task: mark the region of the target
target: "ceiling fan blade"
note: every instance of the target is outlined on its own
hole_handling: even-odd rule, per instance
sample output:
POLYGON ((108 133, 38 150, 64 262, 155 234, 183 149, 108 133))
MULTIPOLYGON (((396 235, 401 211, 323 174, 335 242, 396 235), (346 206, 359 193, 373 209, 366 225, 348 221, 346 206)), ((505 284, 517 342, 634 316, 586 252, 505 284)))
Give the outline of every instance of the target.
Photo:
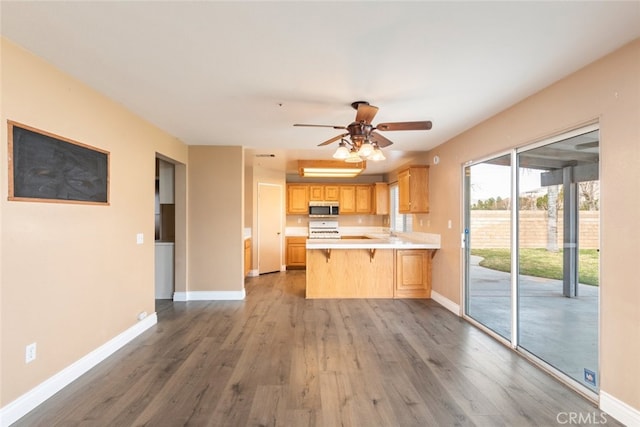
POLYGON ((370 139, 374 142, 381 148, 382 148, 390 145, 394 143, 388 139, 380 134, 373 131, 370 135, 370 139))
POLYGON ((318 146, 322 146, 327 145, 333 142, 345 137, 349 135, 349 133, 345 133, 332 138, 318 145, 318 146))
POLYGON ((295 123, 294 126, 303 126, 313 128, 325 128, 342 129, 346 129, 346 127, 345 126, 327 125, 310 125, 302 123, 295 123))
POLYGON ((378 111, 378 107, 373 106, 366 103, 359 103, 357 107, 357 113, 355 121, 358 122, 364 122, 370 124, 373 119, 378 111))
POLYGON ((432 127, 432 121, 416 121, 414 122, 401 122, 381 123, 376 126, 376 130, 387 131, 415 130, 430 130, 432 127))
POLYGON ((325 125, 307 124, 295 124, 292 126, 305 127, 320 127, 338 129, 346 129, 346 127, 345 126, 329 125, 325 125))

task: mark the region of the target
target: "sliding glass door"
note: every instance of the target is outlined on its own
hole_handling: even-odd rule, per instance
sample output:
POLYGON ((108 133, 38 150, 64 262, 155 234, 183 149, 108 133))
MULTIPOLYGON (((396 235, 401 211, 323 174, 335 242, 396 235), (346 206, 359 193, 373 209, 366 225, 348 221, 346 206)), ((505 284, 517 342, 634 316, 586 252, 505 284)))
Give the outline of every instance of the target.
POLYGON ((518 343, 521 348, 534 355, 592 391, 597 391, 598 385, 599 220, 599 185, 598 176, 599 142, 598 131, 594 130, 518 153, 518 181, 519 205, 518 236, 518 343))
POLYGON ((598 360, 599 300, 599 137, 597 128, 593 126, 504 155, 465 167, 465 315, 511 343, 513 347, 539 361, 577 388, 597 393, 599 386, 598 360))
POLYGON ((511 246, 511 206, 510 202, 511 186, 511 165, 510 154, 465 167, 466 219, 465 236, 466 276, 466 314, 509 341, 511 336, 512 313, 511 309, 512 299, 510 272, 511 246))

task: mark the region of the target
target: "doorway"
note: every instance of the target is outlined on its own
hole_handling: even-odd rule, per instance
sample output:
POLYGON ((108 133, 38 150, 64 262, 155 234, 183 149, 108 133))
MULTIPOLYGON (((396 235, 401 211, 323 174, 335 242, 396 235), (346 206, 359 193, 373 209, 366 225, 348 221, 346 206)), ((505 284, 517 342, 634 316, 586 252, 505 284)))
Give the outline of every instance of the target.
POLYGON ((593 125, 464 167, 465 271, 465 317, 524 354, 587 396, 596 398, 599 388, 599 151, 600 140, 597 126, 593 125))
MULTIPOLYGON (((156 178, 163 183, 163 192, 173 188, 173 198, 163 196, 163 203, 159 200, 160 182, 157 182, 158 188, 158 196, 155 214, 160 212, 159 204, 172 204, 171 212, 172 220, 174 227, 173 232, 168 234, 161 234, 165 236, 173 236, 172 243, 172 262, 163 264, 171 267, 171 271, 164 274, 172 278, 171 295, 164 294, 165 299, 156 299, 156 309, 158 301, 186 301, 187 275, 186 249, 187 237, 187 169, 186 165, 156 152, 156 163, 160 160, 165 162, 163 176, 167 179, 160 179, 160 168, 157 169, 156 178)), ((156 271, 156 279, 158 276, 156 271)))
POLYGON ((282 267, 282 256, 283 220, 282 216, 283 208, 283 185, 266 183, 258 183, 257 198, 257 231, 258 273, 261 274, 281 271, 282 267))
POLYGON ((156 156, 155 194, 155 300, 162 300, 172 299, 175 291, 175 206, 175 169, 173 164, 156 156))

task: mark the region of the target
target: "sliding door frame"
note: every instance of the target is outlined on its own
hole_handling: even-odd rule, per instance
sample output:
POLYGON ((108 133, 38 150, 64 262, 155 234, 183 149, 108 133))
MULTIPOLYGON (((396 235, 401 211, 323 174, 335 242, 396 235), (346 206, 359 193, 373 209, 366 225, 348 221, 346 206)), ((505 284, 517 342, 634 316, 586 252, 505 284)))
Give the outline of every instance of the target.
MULTIPOLYGON (((469 280, 469 256, 470 216, 469 195, 470 185, 468 182, 467 169, 472 166, 481 164, 493 159, 506 156, 510 156, 510 160, 512 165, 515 157, 515 150, 510 149, 491 154, 476 160, 468 161, 462 165, 462 206, 463 232, 461 236, 462 266, 462 283, 461 287, 462 317, 469 322, 506 346, 510 347, 515 350, 516 348, 512 343, 514 332, 514 322, 518 322, 515 317, 513 308, 514 300, 513 295, 511 295, 511 341, 491 329, 472 317, 468 313, 468 301, 467 288, 469 280)), ((513 250, 514 239, 513 238, 513 213, 514 209, 512 209, 511 218, 511 249, 513 250)), ((510 193, 513 198, 514 187, 512 184, 510 193)), ((513 282, 511 286, 513 290, 513 282)))

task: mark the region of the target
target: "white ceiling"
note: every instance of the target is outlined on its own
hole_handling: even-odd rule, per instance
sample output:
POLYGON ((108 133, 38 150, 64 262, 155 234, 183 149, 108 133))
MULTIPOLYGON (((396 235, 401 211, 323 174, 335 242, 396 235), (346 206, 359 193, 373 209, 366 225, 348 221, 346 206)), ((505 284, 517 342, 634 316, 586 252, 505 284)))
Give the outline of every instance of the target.
POLYGON ((333 129, 292 127, 295 122, 346 126, 356 117, 351 102, 363 99, 381 108, 372 123, 400 121, 432 120, 433 130, 383 133, 395 143, 384 150, 389 160, 376 164, 369 162, 367 173, 383 173, 410 159, 413 153, 431 149, 509 106, 640 36, 640 1, 487 2, 225 2, 199 1, 14 2, 1 0, 1 34, 110 97, 189 145, 241 145, 252 149, 246 157, 251 162, 254 153, 274 153, 277 157, 257 160, 265 167, 293 167, 297 159, 330 159, 336 144, 320 148, 316 145, 342 132, 333 129))

